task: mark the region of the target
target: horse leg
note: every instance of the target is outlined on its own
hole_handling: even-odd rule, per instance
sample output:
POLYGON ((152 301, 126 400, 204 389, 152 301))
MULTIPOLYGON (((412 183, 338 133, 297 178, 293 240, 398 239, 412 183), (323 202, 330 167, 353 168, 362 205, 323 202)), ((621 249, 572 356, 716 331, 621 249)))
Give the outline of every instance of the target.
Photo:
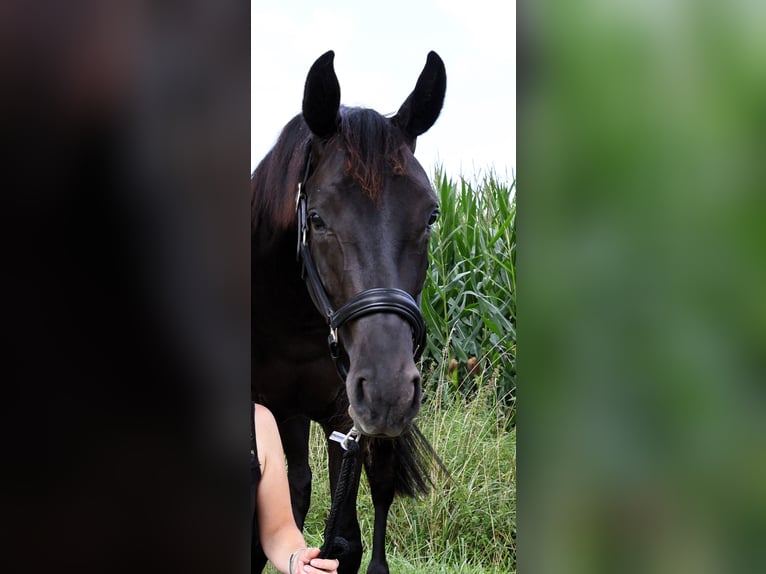
MULTIPOLYGON (((356 574, 359 570, 363 552, 361 534, 356 511, 356 503, 362 466, 361 460, 357 459, 352 477, 343 506, 338 509, 337 520, 337 536, 344 538, 348 544, 348 549, 340 559, 339 574, 356 574)), ((333 500, 334 500, 344 452, 338 443, 328 440, 328 465, 330 477, 330 486, 333 500)), ((328 426, 323 425, 327 437, 334 430, 328 426)), ((360 448, 359 457, 363 456, 360 448)))
POLYGON ((370 487, 374 510, 374 528, 372 554, 370 562, 366 574, 389 574, 389 569, 386 557, 386 534, 388 513, 394 499, 396 482, 394 472, 396 465, 394 450, 394 440, 373 440, 370 445, 371 451, 371 456, 365 460, 365 469, 370 487))
POLYGON ((283 446, 287 460, 288 470, 288 477, 292 507, 296 524, 301 531, 310 506, 312 474, 309 464, 309 444, 310 419, 303 417, 295 417, 278 424, 283 446))

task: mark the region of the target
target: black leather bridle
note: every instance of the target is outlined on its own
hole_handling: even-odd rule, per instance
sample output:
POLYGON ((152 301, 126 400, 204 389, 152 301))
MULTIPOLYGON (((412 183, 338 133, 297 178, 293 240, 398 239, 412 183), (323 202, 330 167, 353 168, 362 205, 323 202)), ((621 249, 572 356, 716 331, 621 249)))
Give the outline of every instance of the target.
POLYGON ((306 184, 309 177, 312 159, 309 151, 303 181, 298 186, 296 205, 298 224, 298 232, 296 257, 302 267, 301 274, 307 286, 309 294, 315 306, 325 319, 330 329, 328 340, 330 354, 344 383, 349 370, 343 360, 344 350, 338 335, 339 328, 346 323, 374 313, 392 313, 397 314, 406 320, 412 328, 413 340, 413 354, 415 362, 419 359, 425 347, 426 328, 423 316, 415 299, 406 291, 396 288, 372 288, 359 292, 337 310, 333 308, 315 265, 309 246, 310 237, 308 224, 306 184))

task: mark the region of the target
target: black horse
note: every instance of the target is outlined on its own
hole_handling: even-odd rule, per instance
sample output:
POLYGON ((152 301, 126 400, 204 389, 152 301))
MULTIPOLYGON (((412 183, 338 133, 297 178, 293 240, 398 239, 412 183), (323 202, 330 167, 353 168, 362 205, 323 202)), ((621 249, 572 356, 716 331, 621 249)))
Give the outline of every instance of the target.
MULTIPOLYGON (((375 509, 373 552, 367 573, 389 573, 385 552, 385 534, 388 511, 395 494, 414 495, 428 490, 430 466, 436 456, 412 422, 421 406, 421 376, 416 365, 426 335, 418 303, 426 275, 430 229, 438 214, 438 203, 427 176, 413 154, 417 137, 429 129, 440 114, 446 88, 445 66, 438 55, 431 51, 413 92, 390 119, 370 109, 340 107, 340 88, 333 66, 334 52, 322 55, 310 69, 305 85, 302 112, 286 125, 275 145, 257 167, 251 178, 252 262, 252 397, 272 410, 278 422, 288 462, 290 489, 296 522, 302 527, 310 503, 311 473, 307 460, 310 420, 318 421, 328 438, 332 431, 347 432, 354 424, 361 433, 360 445, 375 509), (328 330, 332 355, 328 350, 328 330)), ((349 543, 340 568, 341 573, 358 572, 363 549, 355 507, 361 464, 352 476, 351 495, 339 515, 339 534, 349 543)), ((335 492, 342 452, 338 444, 328 441, 331 488, 335 492)), ((261 572, 266 557, 254 551, 253 572, 261 572)))

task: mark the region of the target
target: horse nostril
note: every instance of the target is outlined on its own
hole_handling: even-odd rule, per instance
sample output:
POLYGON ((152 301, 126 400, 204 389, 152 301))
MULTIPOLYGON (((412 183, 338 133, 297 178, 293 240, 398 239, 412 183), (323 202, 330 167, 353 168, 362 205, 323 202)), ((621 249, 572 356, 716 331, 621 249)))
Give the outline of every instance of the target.
POLYGON ((412 392, 411 407, 417 410, 419 408, 422 395, 422 379, 420 373, 416 371, 416 373, 411 379, 412 385, 412 392))
POLYGON ((365 394, 364 389, 365 383, 365 379, 362 377, 358 377, 355 382, 354 388, 355 398, 357 405, 363 403, 365 394))

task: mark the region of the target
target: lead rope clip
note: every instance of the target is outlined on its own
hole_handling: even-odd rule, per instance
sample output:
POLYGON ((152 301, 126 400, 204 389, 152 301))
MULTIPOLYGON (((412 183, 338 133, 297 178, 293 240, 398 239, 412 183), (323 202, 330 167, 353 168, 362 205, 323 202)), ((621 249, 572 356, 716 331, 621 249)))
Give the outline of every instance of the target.
POLYGON ((330 440, 334 441, 339 443, 344 450, 348 450, 348 441, 351 440, 356 442, 360 434, 356 426, 352 426, 351 430, 346 434, 341 433, 337 431, 333 431, 329 437, 330 440))

